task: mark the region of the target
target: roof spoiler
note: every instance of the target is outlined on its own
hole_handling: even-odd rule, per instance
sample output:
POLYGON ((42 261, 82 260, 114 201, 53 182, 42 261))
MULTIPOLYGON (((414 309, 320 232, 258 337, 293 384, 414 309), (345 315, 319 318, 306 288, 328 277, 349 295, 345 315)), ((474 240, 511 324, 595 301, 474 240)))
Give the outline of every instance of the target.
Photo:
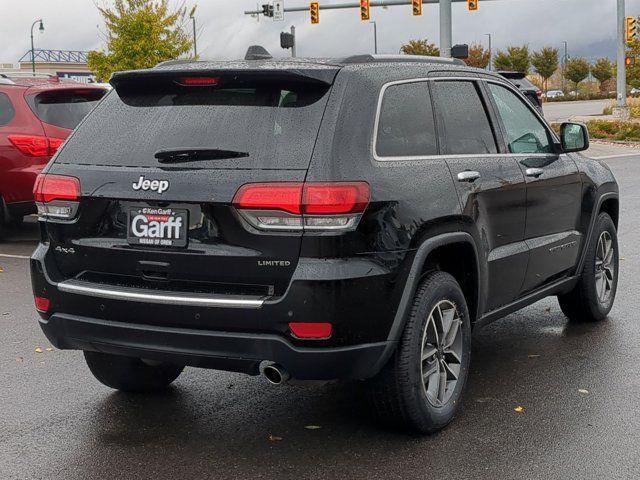
POLYGON ((456 58, 450 58, 416 55, 386 55, 382 54, 378 55, 366 54, 358 55, 350 56, 340 60, 340 63, 347 64, 374 63, 400 63, 404 62, 419 63, 441 64, 454 65, 466 65, 464 61, 456 58))

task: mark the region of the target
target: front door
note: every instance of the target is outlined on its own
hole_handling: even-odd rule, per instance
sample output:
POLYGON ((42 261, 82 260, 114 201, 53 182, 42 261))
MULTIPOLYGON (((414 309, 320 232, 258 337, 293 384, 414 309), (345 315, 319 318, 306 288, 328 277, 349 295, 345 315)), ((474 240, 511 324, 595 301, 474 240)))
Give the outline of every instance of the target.
POLYGON ((523 295, 552 281, 566 276, 575 265, 583 237, 579 229, 581 202, 581 181, 577 167, 569 156, 557 153, 553 135, 545 124, 522 98, 512 90, 500 84, 489 83, 488 87, 502 122, 507 146, 517 160, 526 179, 527 191, 527 213, 525 239, 530 252, 529 264, 522 288, 523 295))

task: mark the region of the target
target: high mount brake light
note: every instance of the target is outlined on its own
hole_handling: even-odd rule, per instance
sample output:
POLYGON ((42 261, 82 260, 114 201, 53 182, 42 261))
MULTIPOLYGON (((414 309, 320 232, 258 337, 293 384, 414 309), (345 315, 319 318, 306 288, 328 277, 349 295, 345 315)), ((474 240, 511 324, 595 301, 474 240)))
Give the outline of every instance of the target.
POLYGON ((64 142, 64 139, 34 135, 8 135, 9 141, 21 152, 26 155, 36 157, 41 157, 52 156, 64 142))
POLYGON ((216 86, 219 82, 219 78, 213 77, 182 77, 177 80, 178 84, 185 86, 216 86))
POLYGON ((275 182, 267 183, 244 184, 236 193, 233 204, 242 217, 254 227, 261 230, 300 231, 331 231, 340 232, 354 230, 367 206, 370 198, 370 186, 365 182, 335 182, 329 183, 275 182))
POLYGON ((81 195, 80 183, 78 179, 74 177, 40 173, 36 179, 34 187, 34 197, 40 217, 65 220, 73 219, 77 212, 81 195))

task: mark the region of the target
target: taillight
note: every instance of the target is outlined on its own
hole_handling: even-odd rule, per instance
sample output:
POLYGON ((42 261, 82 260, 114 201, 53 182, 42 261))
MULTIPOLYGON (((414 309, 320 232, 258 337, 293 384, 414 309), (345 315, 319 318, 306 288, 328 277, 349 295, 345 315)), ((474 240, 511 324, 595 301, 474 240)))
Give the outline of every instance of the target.
POLYGON ((537 90, 536 93, 537 97, 540 98, 542 97, 542 92, 541 90, 537 90))
POLYGON ((233 204, 242 217, 252 226, 260 230, 301 231, 332 231, 341 232, 355 229, 369 202, 370 196, 370 186, 365 182, 301 183, 266 183, 244 184, 236 193, 233 204))
POLYGON ((39 215, 44 218, 52 218, 66 220, 74 218, 77 212, 81 195, 80 184, 79 180, 74 177, 50 174, 39 174, 34 185, 34 197, 37 207, 39 215))
POLYGON ((42 157, 54 155, 58 148, 64 143, 64 139, 34 135, 9 135, 8 138, 11 143, 21 152, 26 155, 36 157, 42 157))

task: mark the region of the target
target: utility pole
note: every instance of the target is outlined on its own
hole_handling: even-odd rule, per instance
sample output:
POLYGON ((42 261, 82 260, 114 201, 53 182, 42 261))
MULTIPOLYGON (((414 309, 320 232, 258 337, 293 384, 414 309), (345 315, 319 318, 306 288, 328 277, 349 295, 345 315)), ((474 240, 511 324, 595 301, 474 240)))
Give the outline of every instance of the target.
POLYGON ((370 21, 369 23, 373 24, 374 30, 374 54, 377 54, 378 52, 377 32, 377 22, 375 21, 370 21))
POLYGON ((295 35, 296 28, 293 24, 290 29, 291 34, 293 38, 293 44, 291 48, 291 50, 292 58, 296 58, 297 53, 296 50, 296 33, 295 35))
POLYGON ((613 112, 615 117, 625 120, 629 120, 629 111, 626 98, 626 71, 625 58, 626 54, 625 33, 625 0, 617 0, 617 104, 613 112))
POLYGON ((564 52, 562 60, 562 87, 563 93, 566 89, 566 71, 568 59, 568 43, 567 41, 563 41, 564 47, 564 52))
POLYGON ((440 12, 439 11, 440 19, 440 57, 451 58, 452 36, 452 5, 451 0, 440 0, 439 4, 440 12))
POLYGON ((197 58, 197 48, 196 29, 196 21, 195 16, 192 15, 191 18, 192 22, 193 34, 193 42, 194 58, 197 58))
POLYGON ((492 72, 493 67, 492 64, 493 60, 492 51, 492 34, 488 33, 487 32, 486 36, 488 36, 488 45, 489 57, 488 70, 492 72))

